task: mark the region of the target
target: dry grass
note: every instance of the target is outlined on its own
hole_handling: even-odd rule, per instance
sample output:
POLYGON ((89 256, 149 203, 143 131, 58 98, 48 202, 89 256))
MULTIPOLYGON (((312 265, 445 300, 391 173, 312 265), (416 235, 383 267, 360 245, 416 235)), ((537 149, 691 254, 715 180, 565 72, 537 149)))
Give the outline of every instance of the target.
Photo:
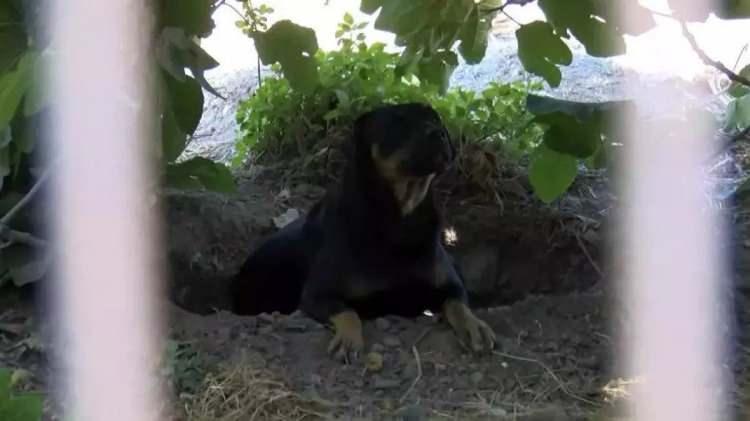
POLYGON ((287 384, 272 372, 248 358, 244 358, 239 362, 228 364, 220 369, 217 373, 208 375, 202 387, 197 394, 185 403, 185 419, 189 421, 241 421, 262 420, 267 421, 308 420, 324 419, 329 409, 325 401, 304 397, 292 391, 287 384))

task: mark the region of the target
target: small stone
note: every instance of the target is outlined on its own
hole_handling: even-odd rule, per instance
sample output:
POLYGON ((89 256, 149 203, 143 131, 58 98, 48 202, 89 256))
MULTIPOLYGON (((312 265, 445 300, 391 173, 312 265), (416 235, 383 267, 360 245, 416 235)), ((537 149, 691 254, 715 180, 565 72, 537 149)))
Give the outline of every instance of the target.
POLYGON ((259 320, 260 320, 266 323, 273 323, 274 321, 274 316, 271 314, 266 313, 262 313, 257 316, 259 320))
POLYGON ((290 321, 286 323, 285 330, 291 332, 304 332, 308 329, 306 323, 299 321, 290 321))
POLYGON ((323 383, 322 377, 319 375, 314 373, 310 375, 310 382, 311 384, 319 386, 320 385, 323 383))
POLYGON ((418 405, 412 405, 399 412, 400 419, 407 421, 420 421, 425 419, 425 412, 423 408, 418 405))
POLYGON ((566 413, 562 408, 554 407, 549 407, 541 409, 534 410, 519 417, 518 420, 521 421, 569 421, 570 419, 566 413))
POLYGON ((373 352, 380 353, 382 354, 385 350, 385 346, 379 343, 376 343, 371 346, 371 351, 373 352))
POLYGON ((377 376, 379 377, 375 377, 373 384, 374 388, 384 390, 398 388, 402 382, 398 379, 390 379, 384 378, 377 376))
POLYGON ((366 355, 365 360, 365 366, 368 371, 373 372, 377 372, 383 369, 383 354, 376 352, 371 352, 366 355))
POLYGON ((475 372, 470 375, 470 380, 472 384, 477 385, 484 379, 484 374, 481 372, 475 372))
POLYGON ((288 315, 288 318, 291 319, 296 319, 303 318, 305 317, 304 313, 300 310, 295 310, 294 312, 288 315))
POLYGON ((591 369, 595 369, 599 367, 599 360, 597 356, 595 355, 589 355, 591 356, 584 357, 579 359, 578 362, 583 367, 591 369))
POLYGON ((393 348, 399 347, 401 346, 401 342, 399 338, 395 336, 391 335, 387 335, 389 336, 384 337, 383 342, 385 346, 393 348))
POLYGON ((386 331, 391 327, 391 323, 385 318, 379 318, 375 320, 375 324, 378 329, 382 331, 386 331))

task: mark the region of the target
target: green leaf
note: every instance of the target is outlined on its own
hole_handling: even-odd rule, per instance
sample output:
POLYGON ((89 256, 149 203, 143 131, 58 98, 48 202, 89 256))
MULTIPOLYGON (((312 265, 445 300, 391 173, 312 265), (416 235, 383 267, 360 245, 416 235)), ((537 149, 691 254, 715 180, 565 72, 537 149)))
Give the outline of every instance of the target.
POLYGON ((163 29, 159 37, 156 49, 156 53, 157 61, 161 67, 176 79, 182 81, 186 79, 185 68, 189 68, 193 76, 200 84, 204 89, 216 96, 224 99, 206 80, 204 76, 205 71, 216 67, 220 64, 197 44, 187 36, 184 30, 180 28, 170 27, 163 29))
POLYGON ((36 421, 41 420, 43 409, 43 397, 33 394, 24 394, 11 397, 6 400, 4 396, 0 396, 0 419, 4 420, 23 421, 36 421))
POLYGON ((570 115, 580 120, 586 120, 605 115, 609 118, 613 118, 617 117, 623 113, 635 111, 635 103, 631 100, 623 100, 596 102, 584 102, 564 100, 548 96, 530 93, 526 95, 526 107, 528 111, 535 115, 541 115, 560 112, 570 115))
POLYGON ((178 158, 184 150, 187 142, 187 136, 180 128, 175 117, 172 109, 168 108, 164 111, 162 118, 161 134, 162 144, 162 158, 164 162, 172 162, 178 158))
POLYGON ((212 1, 204 0, 162 0, 161 26, 165 27, 169 26, 182 28, 187 35, 194 36, 205 37, 211 33, 215 25, 211 17, 212 13, 212 1))
POLYGON ((561 73, 556 65, 569 65, 572 61, 572 53, 566 44, 554 33, 551 25, 541 21, 536 21, 531 23, 524 25, 516 31, 516 35, 518 43, 518 54, 521 62, 526 70, 545 79, 551 87, 558 87, 561 81, 561 73))
POLYGON ((0 128, 0 149, 6 147, 10 142, 12 137, 11 136, 11 128, 10 126, 6 126, 2 128, 0 128))
POLYGON ((51 61, 49 53, 41 53, 35 62, 31 71, 31 78, 29 83, 29 87, 24 100, 24 116, 30 116, 37 113, 48 106, 51 100, 51 96, 47 78, 45 73, 49 68, 51 61))
POLYGON ((319 83, 317 62, 314 56, 318 48, 317 39, 313 30, 295 24, 288 20, 283 20, 276 23, 266 32, 257 33, 254 37, 257 50, 261 61, 267 65, 278 62, 281 66, 283 74, 293 88, 305 92, 311 92, 319 83))
POLYGON ((37 54, 33 52, 27 52, 21 58, 15 70, 7 73, 0 78, 0 128, 9 124, 28 89, 31 83, 31 72, 36 60, 37 54))
POLYGON ((8 1, 0 3, 0 74, 2 74, 13 66, 19 58, 28 47, 28 36, 25 30, 25 26, 23 18, 18 12, 8 1))
POLYGON ((601 132, 597 121, 581 122, 575 118, 563 113, 557 112, 535 117, 534 122, 549 125, 544 134, 544 143, 548 148, 560 153, 568 154, 580 158, 586 158, 594 154, 599 147, 601 140, 601 132))
POLYGON ((29 154, 33 151, 37 141, 40 136, 41 123, 38 113, 36 115, 14 121, 11 127, 12 138, 16 149, 25 154, 29 154))
POLYGON ((526 109, 537 117, 557 113, 562 113, 573 117, 578 121, 585 124, 590 125, 592 130, 598 130, 604 134, 612 136, 615 134, 614 125, 618 118, 624 114, 634 112, 635 106, 633 100, 596 102, 597 103, 571 101, 533 94, 527 94, 526 101, 526 109))
POLYGON ((182 162, 168 165, 166 171, 167 184, 172 187, 187 188, 202 188, 214 191, 228 193, 235 191, 235 185, 233 177, 228 167, 223 164, 214 162, 205 158, 198 157, 182 162))
POLYGON ((168 75, 164 75, 168 94, 169 103, 174 113, 174 117, 182 132, 188 134, 193 134, 199 123, 203 112, 204 98, 200 84, 193 78, 187 77, 182 81, 176 80, 168 75))
POLYGON ((343 17, 343 22, 351 26, 352 25, 354 24, 354 20, 352 16, 349 12, 346 12, 343 17))
POLYGON ((561 154, 542 145, 535 150, 529 169, 529 179, 535 193, 540 199, 546 203, 550 203, 556 199, 568 189, 574 180, 577 174, 577 165, 575 157, 565 154, 561 154))
POLYGON ((478 64, 484 57, 488 43, 488 38, 489 22, 486 17, 480 16, 479 7, 474 7, 469 17, 467 22, 464 26, 461 33, 461 42, 459 46, 459 51, 468 64, 478 64))
POLYGON ((386 0, 362 0, 360 4, 360 11, 367 14, 371 14, 378 10, 383 4, 386 0))
POLYGON ((717 16, 722 19, 743 19, 750 18, 750 1, 746 0, 721 0, 719 8, 715 11, 717 16))
POLYGON ((436 54, 428 59, 424 59, 419 63, 418 68, 420 80, 438 87, 441 92, 445 92, 449 84, 450 77, 458 64, 458 59, 455 53, 451 51, 445 51, 436 54))
POLYGON ((597 11, 594 6, 596 2, 589 0, 570 0, 566 1, 550 0, 539 0, 539 6, 543 11, 558 35, 567 38, 571 34, 577 38, 585 47, 588 54, 597 57, 607 57, 625 53, 625 42, 614 21, 615 17, 612 17, 612 21, 606 21, 605 17, 597 16, 597 11))
POLYGON ((18 287, 33 283, 43 278, 47 273, 50 267, 50 256, 44 255, 39 256, 29 254, 28 258, 16 265, 10 264, 10 276, 13 280, 13 284, 18 287))
POLYGON ((750 94, 739 98, 734 99, 729 103, 726 119, 726 127, 730 129, 737 129, 742 130, 750 126, 750 94))
MULTIPOLYGON (((382 3, 382 8, 374 24, 375 29, 394 33, 404 37, 414 34, 422 30, 428 22, 432 14, 437 12, 434 7, 431 7, 430 0, 409 0, 407 3, 400 0, 384 0, 382 3)), ((462 1, 460 0, 451 0, 454 1, 462 1)))
POLYGON ((10 149, 7 145, 6 147, 0 149, 0 190, 2 190, 3 179, 11 173, 10 158, 10 149))
POLYGON ((594 169, 595 170, 605 168, 607 167, 609 159, 605 142, 602 142, 596 152, 591 156, 584 161, 586 166, 590 169, 594 169))
MULTIPOLYGON (((735 98, 738 98, 747 95, 750 91, 750 87, 749 87, 737 82, 732 82, 728 90, 728 94, 735 98)), ((750 79, 750 65, 746 65, 745 67, 740 70, 739 75, 745 77, 746 79, 750 79)))
POLYGON ((12 370, 0 367, 0 402, 4 400, 10 396, 11 388, 12 370))

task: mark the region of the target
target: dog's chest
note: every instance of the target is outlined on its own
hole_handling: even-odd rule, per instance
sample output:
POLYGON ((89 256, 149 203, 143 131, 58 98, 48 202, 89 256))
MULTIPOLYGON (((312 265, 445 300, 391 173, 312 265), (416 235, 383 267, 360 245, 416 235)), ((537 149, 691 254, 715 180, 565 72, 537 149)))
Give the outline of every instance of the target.
POLYGON ((427 287, 435 284, 437 280, 438 269, 435 260, 431 258, 413 259, 395 258, 391 259, 385 258, 372 260, 346 279, 346 289, 348 298, 355 299, 365 298, 369 295, 391 291, 400 290, 407 286, 415 286, 423 285, 427 287))

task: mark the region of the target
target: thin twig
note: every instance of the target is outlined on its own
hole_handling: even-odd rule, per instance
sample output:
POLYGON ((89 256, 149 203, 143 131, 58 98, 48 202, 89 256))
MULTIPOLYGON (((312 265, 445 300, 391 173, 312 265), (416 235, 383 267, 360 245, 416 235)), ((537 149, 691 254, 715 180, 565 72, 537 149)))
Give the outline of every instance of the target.
POLYGON ((510 20, 514 23, 519 26, 523 26, 521 23, 505 11, 505 8, 510 5, 514 4, 522 6, 534 0, 507 0, 505 3, 498 7, 480 10, 484 13, 490 14, 499 12, 506 16, 510 20))
POLYGON ((416 346, 412 346, 412 350, 417 364, 417 371, 418 369, 417 375, 414 380, 410 386, 401 398, 400 397, 399 403, 403 403, 419 381, 420 381, 423 374, 421 362, 419 353, 416 346))
POLYGON ((0 219, 0 225, 8 225, 18 212, 31 200, 48 178, 50 173, 50 168, 47 168, 41 176, 23 198, 0 219))
POLYGON ((250 25, 251 23, 239 10, 229 3, 221 2, 222 3, 218 5, 220 6, 224 6, 229 8, 235 12, 246 24, 250 25))
POLYGON ((36 247, 43 247, 47 245, 46 241, 40 239, 29 233, 10 229, 9 224, 13 219, 33 198, 49 177, 51 168, 47 168, 37 181, 21 200, 12 207, 0 220, 0 239, 6 240, 7 244, 1 244, 2 247, 12 244, 24 244, 36 247))
MULTIPOLYGON (((46 246, 47 242, 31 234, 26 232, 9 229, 3 231, 1 226, 0 229, 0 237, 7 241, 7 245, 18 244, 22 244, 34 247, 41 248, 46 246)), ((4 248, 5 244, 1 244, 0 248, 4 248)))
POLYGON ((732 70, 735 71, 736 71, 737 67, 739 64, 742 57, 747 50, 750 44, 746 43, 742 48, 739 53, 735 61, 735 63, 732 70))
POLYGON ((434 327, 435 326, 427 326, 415 340, 412 345, 412 347, 416 347, 426 336, 434 327))
POLYGON ((599 276, 603 278, 604 274, 599 266, 594 260, 590 254, 588 250, 580 236, 576 232, 575 236, 579 245, 584 254, 587 258, 592 266, 599 275, 599 276))
POLYGON ((498 351, 493 351, 494 354, 504 358, 520 361, 533 363, 539 365, 558 385, 563 392, 570 397, 579 401, 592 405, 596 405, 598 403, 572 393, 556 374, 546 365, 540 361, 532 358, 528 358, 505 353, 498 351))

